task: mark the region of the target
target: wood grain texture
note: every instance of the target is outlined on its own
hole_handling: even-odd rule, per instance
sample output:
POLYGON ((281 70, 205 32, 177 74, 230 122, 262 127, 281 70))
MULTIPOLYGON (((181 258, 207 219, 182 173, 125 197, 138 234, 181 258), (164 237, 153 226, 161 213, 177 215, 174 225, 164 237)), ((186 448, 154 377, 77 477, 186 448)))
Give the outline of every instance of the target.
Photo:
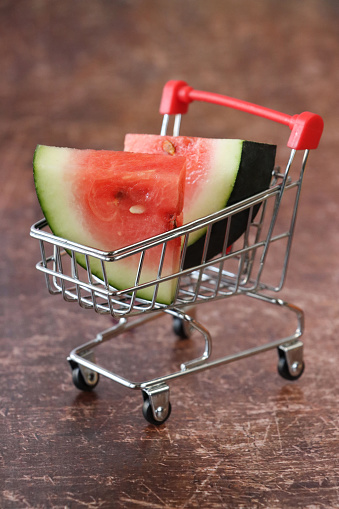
MULTIPOLYGON (((339 508, 338 328, 339 176, 337 168, 339 11, 337 1, 218 1, 88 1, 17 0, 0 2, 1 115, 0 130, 1 163, 0 216, 1 236, 0 283, 1 340, 0 361, 0 507, 4 509, 87 508, 161 509, 230 508, 339 508), (110 320, 49 295, 34 265, 39 259, 39 244, 29 237, 29 228, 41 215, 34 190, 31 163, 36 143, 64 146, 122 149, 125 132, 160 132, 158 109, 162 88, 167 79, 183 79, 196 88, 231 95, 291 114, 307 110, 323 115, 326 127, 320 148, 311 155, 304 185, 288 278, 281 297, 302 307, 306 314, 305 351, 306 371, 296 383, 285 382, 277 375, 275 351, 175 381, 171 385, 172 416, 160 429, 147 424, 141 413, 142 396, 102 378, 95 392, 86 394, 74 389, 66 359, 69 351, 111 324, 110 320)), ((194 338, 185 343, 176 339, 166 316, 103 346, 97 356, 119 372, 150 376, 176 369, 182 361, 201 352, 201 344, 194 338)), ((215 356, 253 346, 291 326, 287 318, 276 315, 273 310, 234 299, 201 305, 197 316, 212 332, 215 356)), ((268 127, 262 120, 203 104, 192 106, 182 125, 184 134, 223 137, 238 137, 277 143, 284 157, 287 134, 282 126, 268 127)))

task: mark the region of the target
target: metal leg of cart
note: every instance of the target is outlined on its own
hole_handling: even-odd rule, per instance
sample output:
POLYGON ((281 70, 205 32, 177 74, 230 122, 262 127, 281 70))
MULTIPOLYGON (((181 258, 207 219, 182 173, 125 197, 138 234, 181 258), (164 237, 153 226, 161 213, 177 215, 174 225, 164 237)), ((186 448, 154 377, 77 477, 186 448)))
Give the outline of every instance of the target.
POLYGON ((287 310, 296 315, 297 321, 297 327, 292 335, 221 358, 210 360, 212 348, 212 340, 208 331, 190 315, 177 309, 169 309, 141 317, 130 322, 123 318, 114 326, 98 334, 96 338, 73 350, 68 358, 72 371, 74 384, 80 389, 90 391, 98 384, 100 374, 128 388, 141 390, 143 398, 143 415, 148 422, 158 425, 166 421, 171 413, 170 392, 168 381, 189 374, 195 373, 245 358, 273 349, 277 349, 279 358, 278 369, 281 376, 288 380, 296 380, 301 376, 304 370, 303 351, 303 344, 300 339, 304 329, 304 315, 301 309, 290 303, 258 293, 247 293, 248 296, 287 310), (188 324, 187 330, 195 330, 200 333, 204 341, 204 350, 202 356, 180 365, 180 370, 151 380, 141 382, 131 381, 96 364, 93 349, 103 343, 112 339, 121 333, 157 318, 163 311, 173 316, 175 320, 180 320, 188 324))

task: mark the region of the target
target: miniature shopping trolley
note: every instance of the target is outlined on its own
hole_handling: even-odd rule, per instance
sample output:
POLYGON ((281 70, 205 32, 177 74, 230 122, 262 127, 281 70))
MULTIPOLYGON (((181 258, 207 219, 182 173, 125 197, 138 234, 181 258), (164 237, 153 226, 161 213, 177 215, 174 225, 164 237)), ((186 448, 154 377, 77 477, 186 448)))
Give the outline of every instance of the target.
POLYGON ((166 135, 169 123, 173 121, 173 136, 179 135, 181 116, 186 113, 191 102, 202 101, 225 106, 265 118, 287 126, 291 129, 287 145, 289 149, 286 168, 275 167, 269 188, 262 192, 217 212, 167 232, 112 252, 106 252, 54 236, 50 231, 46 220, 42 219, 31 227, 31 236, 39 240, 42 260, 35 267, 44 274, 48 290, 52 294, 60 294, 66 302, 77 302, 81 307, 114 317, 114 324, 86 343, 74 349, 68 357, 75 386, 87 392, 95 388, 101 375, 126 387, 141 390, 143 398, 142 413, 148 422, 158 425, 166 421, 171 412, 169 382, 174 379, 225 364, 273 349, 278 350, 278 371, 285 379, 294 380, 300 377, 304 369, 302 336, 304 329, 304 314, 300 308, 275 296, 282 288, 286 276, 304 171, 310 149, 317 148, 323 129, 323 122, 320 116, 307 112, 292 116, 226 96, 195 90, 182 81, 169 81, 164 88, 159 112, 164 115, 161 134, 166 135), (174 332, 181 338, 187 338, 194 332, 202 338, 203 354, 182 364, 177 371, 143 381, 131 380, 98 364, 94 352, 96 347, 146 322, 165 314, 172 316, 174 332), (288 335, 230 355, 215 359, 211 358, 212 338, 208 329, 197 320, 194 312, 199 305, 236 296, 242 296, 286 311, 296 320, 296 328, 288 335), (119 290, 110 285, 106 274, 108 265, 131 256, 140 256, 133 286, 119 290), (175 274, 162 275, 162 266, 167 243, 179 236, 182 241, 181 267, 175 274), (195 266, 185 267, 185 252, 189 235, 199 229, 205 229, 206 233, 201 258, 195 266), (141 282, 142 263, 146 252, 156 246, 162 247, 158 273, 152 281, 141 282), (210 260, 206 255, 213 226, 223 221, 226 225, 222 250, 210 260), (170 305, 157 302, 156 295, 160 284, 171 279, 177 280, 175 297, 170 305), (244 234, 230 246, 228 240, 232 223, 243 213, 247 214, 244 234), (99 279, 92 273, 90 260, 94 258, 100 263, 103 278, 99 279), (149 300, 140 299, 139 289, 154 286, 153 298, 149 300), (84 268, 78 265, 77 258, 80 254, 85 261, 84 268), (272 277, 270 267, 274 268, 272 277))

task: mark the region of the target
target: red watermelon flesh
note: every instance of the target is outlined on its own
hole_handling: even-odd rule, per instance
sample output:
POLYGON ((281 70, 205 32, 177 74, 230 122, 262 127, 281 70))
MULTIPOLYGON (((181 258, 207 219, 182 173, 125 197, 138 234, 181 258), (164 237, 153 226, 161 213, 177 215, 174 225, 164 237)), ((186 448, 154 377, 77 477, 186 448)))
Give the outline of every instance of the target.
MULTIPOLYGON (((184 156, 186 160, 185 202, 183 212, 183 220, 185 224, 215 212, 225 207, 229 197, 232 192, 241 158, 243 141, 235 139, 218 139, 181 136, 168 136, 141 134, 127 134, 125 138, 124 149, 130 152, 142 153, 165 154, 169 156, 184 156)), ((190 234, 188 244, 192 244, 204 234, 205 230, 201 229, 190 234)))
MULTIPOLYGON (((105 251, 114 251, 181 226, 185 178, 185 158, 170 158, 162 155, 132 154, 127 152, 83 150, 42 146, 37 146, 34 158, 34 176, 37 195, 42 209, 52 231, 56 235, 78 243, 105 251)), ((117 289, 128 289, 134 287, 141 254, 136 254, 119 260, 106 263, 106 273, 110 284, 117 289)), ((157 278, 162 248, 161 244, 145 251, 140 279, 139 283, 147 283, 157 278)), ((167 243, 161 277, 178 272, 179 267, 181 242, 180 237, 167 243)), ((168 304, 173 300, 176 284, 176 280, 160 283, 156 297, 156 301, 168 304)), ((101 261, 90 256, 90 263, 93 274, 102 278, 101 261)), ((137 295, 142 298, 152 300, 155 287, 151 286, 139 291, 137 295)), ((77 261, 82 265, 86 264, 83 255, 77 255, 77 261)))

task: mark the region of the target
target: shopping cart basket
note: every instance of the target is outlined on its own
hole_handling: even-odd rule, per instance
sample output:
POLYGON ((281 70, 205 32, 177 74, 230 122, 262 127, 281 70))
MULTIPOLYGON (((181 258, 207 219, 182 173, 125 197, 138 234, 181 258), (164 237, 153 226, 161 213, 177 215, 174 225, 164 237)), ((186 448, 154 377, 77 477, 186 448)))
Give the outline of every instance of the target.
POLYGON ((300 377, 304 369, 302 336, 304 328, 304 313, 299 307, 275 297, 282 288, 286 275, 304 171, 310 149, 317 148, 324 124, 320 116, 307 112, 292 116, 226 96, 195 90, 182 81, 169 81, 164 88, 159 112, 164 115, 161 134, 166 135, 170 118, 174 117, 173 136, 179 135, 181 115, 187 112, 189 104, 193 101, 204 101, 236 109, 286 125, 291 131, 287 145, 289 152, 285 169, 275 168, 270 186, 267 190, 217 212, 165 233, 112 252, 106 252, 54 236, 48 229, 47 222, 44 218, 31 227, 31 236, 39 240, 42 260, 35 267, 44 273, 48 290, 52 294, 61 294, 66 302, 77 302, 83 309, 92 309, 97 313, 111 315, 115 320, 114 325, 100 333, 92 340, 74 349, 68 357, 76 387, 87 392, 97 385, 100 374, 128 388, 141 390, 144 402, 142 408, 145 420, 157 425, 162 423, 170 416, 169 380, 225 364, 273 349, 278 349, 278 371, 285 379, 294 380, 300 377), (181 364, 177 371, 145 381, 133 381, 97 364, 93 349, 107 341, 164 313, 172 316, 174 332, 182 338, 189 337, 192 332, 199 332, 203 341, 202 356, 181 364), (290 334, 240 352, 211 360, 212 341, 211 334, 194 316, 197 305, 240 295, 289 311, 296 320, 296 329, 290 334), (141 258, 133 287, 117 290, 108 283, 106 269, 108 265, 135 254, 141 258), (200 263, 193 267, 185 268, 185 252, 189 234, 203 227, 206 231, 205 242, 200 263), (182 237, 182 257, 180 271, 162 277, 162 265, 167 243, 176 237, 182 237), (141 284, 142 261, 148 249, 161 245, 162 249, 158 274, 154 280, 141 284), (211 261, 206 255, 213 225, 226 220, 224 247, 211 261), (176 294, 172 305, 159 304, 155 298, 160 283, 174 278, 177 280, 176 294), (247 214, 247 224, 244 234, 230 248, 228 238, 232 223, 242 212, 247 214), (151 285, 155 289, 152 300, 141 300, 136 291, 151 285), (103 275, 102 281, 92 273, 90 261, 93 257, 100 261, 103 275), (85 270, 75 261, 80 253, 86 262, 85 270), (274 279, 270 274, 270 255, 274 261, 274 279), (277 265, 277 251, 280 257, 277 265))

